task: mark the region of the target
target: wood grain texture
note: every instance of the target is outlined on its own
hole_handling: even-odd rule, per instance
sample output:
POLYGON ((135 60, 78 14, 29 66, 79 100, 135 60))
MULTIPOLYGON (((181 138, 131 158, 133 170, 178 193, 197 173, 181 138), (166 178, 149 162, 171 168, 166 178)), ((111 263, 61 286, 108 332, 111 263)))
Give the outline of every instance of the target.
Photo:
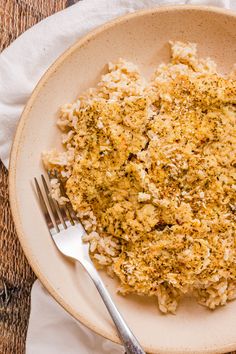
MULTIPOLYGON (((0 354, 23 354, 25 351, 25 343, 30 307, 30 292, 35 277, 22 251, 17 237, 12 219, 9 205, 8 184, 8 173, 0 160, 0 354)), ((78 1, 76 0, 0 0, 0 51, 7 47, 11 42, 27 29, 46 17, 78 1)))
MULTIPOLYGON (((23 354, 25 351, 25 343, 30 307, 30 292, 35 277, 23 253, 17 237, 12 219, 9 205, 8 184, 8 172, 0 161, 0 354, 23 354)), ((0 51, 7 47, 11 42, 27 29, 46 17, 66 7, 68 1, 64 0, 0 0, 0 51)))

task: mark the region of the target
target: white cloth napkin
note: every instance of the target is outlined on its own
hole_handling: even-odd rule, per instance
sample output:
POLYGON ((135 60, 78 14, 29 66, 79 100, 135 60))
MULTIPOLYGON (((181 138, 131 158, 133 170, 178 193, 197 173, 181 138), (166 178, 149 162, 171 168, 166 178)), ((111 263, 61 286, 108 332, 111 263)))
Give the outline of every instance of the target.
MULTIPOLYGON (((7 167, 10 147, 19 117, 26 102, 38 80, 49 66, 59 55, 79 38, 92 29, 105 22, 123 14, 143 8, 171 4, 200 4, 218 6, 236 10, 236 0, 178 0, 174 1, 166 0, 83 0, 75 5, 44 20, 23 34, 0 55, 0 157, 7 167)), ((44 289, 40 282, 36 281, 32 289, 31 302, 31 310, 26 347, 26 354, 100 354, 107 353, 114 354, 123 353, 123 349, 119 346, 108 341, 95 334, 76 321, 59 306, 44 289)))

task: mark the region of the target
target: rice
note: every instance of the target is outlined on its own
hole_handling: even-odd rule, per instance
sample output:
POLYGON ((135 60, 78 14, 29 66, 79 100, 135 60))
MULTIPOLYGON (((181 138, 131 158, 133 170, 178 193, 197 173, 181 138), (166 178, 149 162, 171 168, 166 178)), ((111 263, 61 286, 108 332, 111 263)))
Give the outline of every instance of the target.
MULTIPOLYGON (((174 313, 181 298, 187 294, 195 297, 199 303, 212 309, 236 298, 236 253, 235 249, 236 173, 235 145, 236 139, 236 91, 235 68, 228 77, 219 74, 215 63, 210 59, 198 58, 196 43, 171 42, 172 57, 170 63, 159 65, 151 80, 147 83, 135 65, 124 60, 109 64, 108 73, 103 76, 96 88, 90 89, 78 98, 76 102, 63 105, 57 125, 62 131, 63 152, 53 150, 42 154, 46 169, 56 169, 63 179, 68 197, 87 231, 84 241, 90 243, 90 254, 97 267, 105 268, 109 275, 118 277, 120 284, 119 292, 124 295, 131 293, 156 297, 159 308, 163 313, 174 313)), ((53 181, 52 186, 52 196, 60 202, 65 202, 60 195, 58 181, 53 181)))

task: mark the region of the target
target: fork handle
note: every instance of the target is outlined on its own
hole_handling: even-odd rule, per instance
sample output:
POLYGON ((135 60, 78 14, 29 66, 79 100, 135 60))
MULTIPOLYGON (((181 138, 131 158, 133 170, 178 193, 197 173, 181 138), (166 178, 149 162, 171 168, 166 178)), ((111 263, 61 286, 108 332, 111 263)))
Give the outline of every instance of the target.
POLYGON ((98 291, 101 296, 104 303, 116 327, 119 336, 123 344, 127 354, 145 354, 144 350, 141 347, 138 341, 130 329, 121 315, 113 301, 102 280, 99 274, 93 264, 85 260, 82 264, 87 271, 89 275, 93 281, 98 291))

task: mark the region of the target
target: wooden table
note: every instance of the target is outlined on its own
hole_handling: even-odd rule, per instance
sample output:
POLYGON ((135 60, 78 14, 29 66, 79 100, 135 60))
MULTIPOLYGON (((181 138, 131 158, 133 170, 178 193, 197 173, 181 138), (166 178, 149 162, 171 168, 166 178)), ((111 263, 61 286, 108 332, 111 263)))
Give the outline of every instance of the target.
MULTIPOLYGON (((35 275, 28 264, 22 251, 16 234, 9 207, 8 184, 8 174, 6 169, 0 161, 0 354, 23 354, 25 351, 25 341, 27 329, 30 306, 30 293, 32 285, 35 279, 35 275)), ((75 0, 0 0, 0 51, 7 47, 12 41, 28 28, 32 26, 44 18, 76 2, 75 0)))

